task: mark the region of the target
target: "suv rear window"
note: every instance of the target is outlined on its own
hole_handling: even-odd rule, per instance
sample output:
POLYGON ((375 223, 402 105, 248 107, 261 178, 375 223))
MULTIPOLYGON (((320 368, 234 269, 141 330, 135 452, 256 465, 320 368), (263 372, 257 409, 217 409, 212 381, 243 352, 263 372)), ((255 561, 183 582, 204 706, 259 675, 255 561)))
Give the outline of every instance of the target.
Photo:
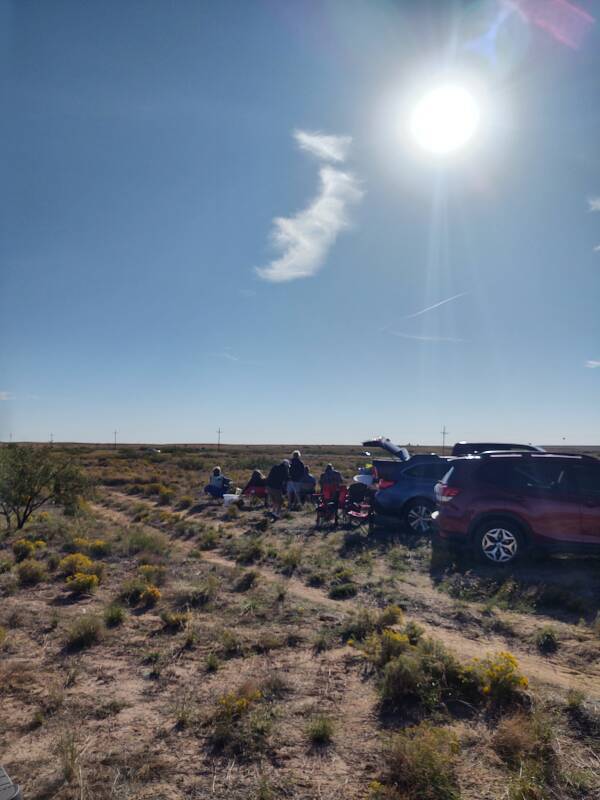
POLYGON ((442 461, 442 462, 419 464, 404 470, 403 475, 414 478, 420 478, 438 480, 442 477, 447 470, 447 463, 442 461))

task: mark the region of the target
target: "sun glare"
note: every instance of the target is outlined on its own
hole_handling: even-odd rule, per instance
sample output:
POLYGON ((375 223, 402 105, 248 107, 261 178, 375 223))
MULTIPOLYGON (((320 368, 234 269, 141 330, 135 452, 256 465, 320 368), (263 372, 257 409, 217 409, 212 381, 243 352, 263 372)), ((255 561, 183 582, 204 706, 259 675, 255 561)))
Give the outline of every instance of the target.
POLYGON ((459 86, 445 85, 431 90, 420 99, 413 110, 410 120, 410 130, 413 137, 420 147, 436 155, 445 155, 462 148, 476 133, 479 122, 479 109, 473 96, 465 89, 459 86))

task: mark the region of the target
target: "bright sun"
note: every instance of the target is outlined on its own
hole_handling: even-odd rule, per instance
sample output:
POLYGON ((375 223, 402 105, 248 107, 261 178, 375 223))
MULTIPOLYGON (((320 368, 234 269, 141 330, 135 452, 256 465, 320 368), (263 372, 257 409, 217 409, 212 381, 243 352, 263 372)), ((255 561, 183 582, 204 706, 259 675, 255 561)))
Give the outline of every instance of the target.
POLYGON ((448 154, 464 146, 475 135, 479 122, 479 109, 472 95, 461 86, 445 85, 432 90, 423 96, 414 108, 410 120, 410 131, 419 146, 432 153, 440 155, 448 154))

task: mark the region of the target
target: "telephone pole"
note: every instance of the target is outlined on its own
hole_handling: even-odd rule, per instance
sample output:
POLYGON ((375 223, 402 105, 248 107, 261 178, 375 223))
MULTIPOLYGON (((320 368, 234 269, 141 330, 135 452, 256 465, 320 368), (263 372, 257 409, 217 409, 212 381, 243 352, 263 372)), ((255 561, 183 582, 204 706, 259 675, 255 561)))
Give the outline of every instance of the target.
POLYGON ((445 448, 446 436, 448 435, 449 431, 447 431, 445 424, 441 432, 442 438, 442 455, 445 455, 445 448))
POLYGON ((221 436, 222 431, 219 426, 217 431, 218 437, 217 448, 218 452, 220 450, 220 446, 221 436))
POLYGON ((53 433, 50 433, 50 446, 53 446, 53 433))
POLYGON ((116 430, 113 431, 114 437, 114 449, 116 449, 117 443, 117 435, 118 431, 116 430))

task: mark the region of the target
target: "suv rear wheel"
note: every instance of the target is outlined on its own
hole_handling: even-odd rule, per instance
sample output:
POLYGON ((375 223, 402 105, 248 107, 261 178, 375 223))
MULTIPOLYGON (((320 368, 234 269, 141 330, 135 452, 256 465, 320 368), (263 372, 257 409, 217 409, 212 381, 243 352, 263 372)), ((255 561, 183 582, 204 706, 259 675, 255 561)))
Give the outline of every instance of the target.
POLYGON ((413 533, 422 534, 429 533, 432 529, 432 520, 431 516, 435 508, 435 504, 426 499, 415 499, 407 504, 403 514, 404 521, 407 526, 413 533))
POLYGON ((515 561, 522 555, 525 549, 525 539, 519 526, 511 520, 501 519, 493 519, 481 524, 477 529, 474 536, 473 543, 476 554, 480 560, 487 564, 506 565, 515 561))

